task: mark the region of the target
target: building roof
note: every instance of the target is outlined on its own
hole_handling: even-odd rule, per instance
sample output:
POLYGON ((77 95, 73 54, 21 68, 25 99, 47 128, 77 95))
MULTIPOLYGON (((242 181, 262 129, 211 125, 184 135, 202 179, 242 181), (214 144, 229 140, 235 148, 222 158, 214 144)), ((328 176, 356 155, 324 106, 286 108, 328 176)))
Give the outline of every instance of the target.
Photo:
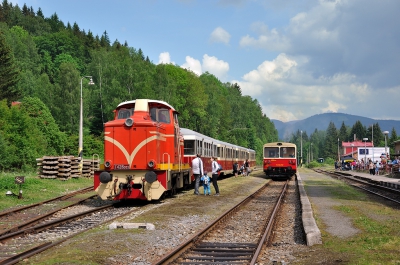
POLYGON ((352 143, 353 145, 353 147, 372 147, 374 146, 372 142, 367 142, 356 140, 358 141, 348 142, 342 142, 342 147, 352 147, 352 143))

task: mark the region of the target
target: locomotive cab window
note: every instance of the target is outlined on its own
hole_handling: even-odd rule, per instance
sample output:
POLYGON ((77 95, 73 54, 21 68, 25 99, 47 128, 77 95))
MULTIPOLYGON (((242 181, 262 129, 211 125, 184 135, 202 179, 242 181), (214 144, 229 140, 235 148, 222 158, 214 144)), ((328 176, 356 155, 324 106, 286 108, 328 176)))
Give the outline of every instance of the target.
POLYGON ((157 108, 151 108, 150 111, 150 116, 152 121, 157 121, 157 108))
POLYGON ((159 109, 155 107, 151 107, 153 108, 150 108, 150 114, 151 120, 156 122, 157 121, 163 123, 170 123, 170 119, 169 110, 167 109, 159 109))
POLYGON ((165 109, 160 109, 158 113, 158 121, 162 123, 170 123, 170 120, 169 111, 165 109))
POLYGON ((126 119, 130 117, 131 115, 131 113, 133 113, 131 109, 126 109, 125 108, 118 110, 117 120, 118 119, 126 119))

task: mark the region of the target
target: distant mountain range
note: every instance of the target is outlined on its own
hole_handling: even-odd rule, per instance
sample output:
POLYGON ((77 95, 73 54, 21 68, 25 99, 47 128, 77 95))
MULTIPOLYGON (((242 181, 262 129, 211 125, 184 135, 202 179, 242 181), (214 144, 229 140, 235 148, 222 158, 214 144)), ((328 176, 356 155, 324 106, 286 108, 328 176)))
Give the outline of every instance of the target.
POLYGON ((338 131, 339 130, 343 121, 346 126, 352 127, 356 122, 356 121, 360 121, 365 127, 371 126, 373 124, 379 123, 381 130, 391 132, 393 127, 396 131, 398 136, 400 133, 400 120, 377 120, 360 116, 353 115, 341 113, 327 113, 323 114, 318 114, 302 120, 298 120, 294 121, 284 122, 277 120, 271 119, 275 126, 278 131, 279 139, 282 140, 290 140, 292 133, 296 133, 298 129, 299 130, 307 133, 308 136, 316 130, 326 131, 331 120, 335 125, 338 131))

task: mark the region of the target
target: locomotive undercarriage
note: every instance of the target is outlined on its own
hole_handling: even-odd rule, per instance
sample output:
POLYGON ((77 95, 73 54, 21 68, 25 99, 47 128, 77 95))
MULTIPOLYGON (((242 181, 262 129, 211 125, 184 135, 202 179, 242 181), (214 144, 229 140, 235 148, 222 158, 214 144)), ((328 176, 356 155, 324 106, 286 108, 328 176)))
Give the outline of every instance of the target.
POLYGON ((178 190, 187 186, 187 183, 190 183, 189 170, 183 171, 162 171, 158 172, 150 171, 135 171, 133 175, 131 171, 124 171, 102 172, 100 175, 100 180, 101 184, 96 190, 102 199, 107 200, 139 199, 146 200, 157 200, 166 195, 174 195, 178 190))

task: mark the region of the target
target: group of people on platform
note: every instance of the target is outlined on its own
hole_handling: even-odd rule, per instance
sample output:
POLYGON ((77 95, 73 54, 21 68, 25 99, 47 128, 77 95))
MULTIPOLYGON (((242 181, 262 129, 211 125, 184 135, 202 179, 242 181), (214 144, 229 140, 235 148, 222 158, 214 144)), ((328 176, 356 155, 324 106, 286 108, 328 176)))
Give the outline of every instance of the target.
POLYGON ((337 160, 335 162, 335 169, 338 170, 368 170, 370 175, 379 175, 382 170, 388 171, 387 170, 392 166, 400 164, 399 157, 396 156, 392 161, 388 160, 387 155, 382 154, 380 158, 380 163, 377 159, 374 163, 369 157, 365 163, 364 158, 360 160, 354 160, 350 162, 345 162, 343 159, 341 162, 337 160))
MULTIPOLYGON (((199 195, 200 182, 202 183, 204 190, 204 195, 211 195, 211 191, 210 187, 212 182, 215 192, 215 196, 220 196, 218 183, 219 171, 219 165, 216 157, 211 157, 211 166, 212 170, 211 175, 211 179, 208 175, 208 171, 204 171, 203 162, 200 154, 195 155, 197 157, 192 160, 192 168, 193 174, 195 178, 195 185, 194 194, 199 195)), ((248 176, 250 172, 250 167, 248 159, 247 159, 240 168, 237 162, 233 163, 233 173, 236 178, 240 172, 244 176, 248 176)))

